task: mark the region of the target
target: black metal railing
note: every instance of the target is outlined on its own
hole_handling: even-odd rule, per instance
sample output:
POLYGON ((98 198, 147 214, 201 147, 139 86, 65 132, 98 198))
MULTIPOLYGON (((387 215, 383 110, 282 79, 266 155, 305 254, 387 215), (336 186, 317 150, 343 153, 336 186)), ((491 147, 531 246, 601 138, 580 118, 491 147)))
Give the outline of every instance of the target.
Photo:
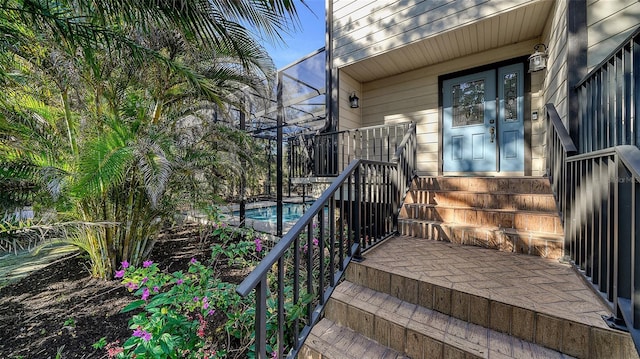
MULTIPOLYGON (((577 150, 570 136, 568 131, 560 118, 553 104, 547 104, 546 109, 548 125, 547 132, 547 144, 548 148, 547 163, 547 172, 561 217, 564 221, 564 213, 570 218, 571 207, 567 205, 567 198, 571 189, 569 182, 571 182, 567 172, 567 160, 568 156, 575 155, 577 150)), ((565 239, 566 237, 566 230, 567 226, 565 224, 565 239)))
POLYGON ((547 149, 548 172, 565 227, 565 254, 609 303, 614 314, 608 321, 611 326, 629 330, 639 353, 640 350, 640 148, 640 33, 638 29, 576 86, 579 105, 577 134, 578 148, 574 146, 569 134, 552 104, 547 105, 548 128, 547 149))
POLYGON ((579 94, 580 109, 578 115, 579 126, 578 141, 580 154, 621 145, 640 145, 640 27, 608 57, 591 71, 585 79, 579 83, 576 89, 579 94))
POLYGON ((400 202, 398 204, 398 208, 404 200, 404 197, 407 193, 412 181, 416 175, 416 160, 417 148, 416 127, 415 123, 411 123, 391 160, 395 163, 397 163, 398 175, 398 188, 401 195, 400 202))
POLYGON ((565 220, 567 235, 567 251, 576 267, 580 269, 586 277, 610 304, 616 317, 609 320, 612 326, 626 323, 626 327, 630 332, 638 350, 640 341, 640 260, 640 191, 640 149, 634 146, 624 145, 569 157, 567 162, 568 187, 572 189, 566 193, 572 210, 565 220))
POLYGON ((307 138, 297 137, 289 139, 290 177, 325 176, 336 176, 345 169, 348 164, 354 159, 361 159, 390 162, 398 149, 406 133, 413 123, 403 123, 399 124, 374 126, 350 130, 320 134, 307 138))
POLYGON ((267 358, 267 348, 279 358, 296 356, 312 327, 319 319, 326 302, 343 274, 348 263, 367 249, 396 233, 399 197, 397 164, 357 159, 352 161, 296 224, 276 244, 259 264, 237 288, 239 295, 246 296, 255 290, 256 301, 255 320, 255 351, 257 358, 267 358))

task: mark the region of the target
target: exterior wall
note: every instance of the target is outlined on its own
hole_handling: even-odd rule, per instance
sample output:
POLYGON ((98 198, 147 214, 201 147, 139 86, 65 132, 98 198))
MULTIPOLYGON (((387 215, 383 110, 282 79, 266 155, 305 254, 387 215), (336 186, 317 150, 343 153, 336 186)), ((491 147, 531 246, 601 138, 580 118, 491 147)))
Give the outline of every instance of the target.
POLYGON ((529 145, 531 153, 531 174, 534 176, 542 176, 546 175, 546 143, 547 123, 543 108, 545 104, 543 96, 543 89, 545 78, 543 71, 531 73, 531 112, 537 112, 538 119, 531 118, 531 141, 529 145))
POLYGON ((342 71, 340 71, 339 76, 339 120, 338 129, 339 131, 363 127, 361 116, 362 102, 359 108, 354 109, 350 107, 348 99, 350 94, 355 91, 358 97, 360 97, 362 101, 362 88, 360 83, 355 80, 350 76, 342 71))
MULTIPOLYGON (((417 168, 419 175, 438 175, 439 143, 440 139, 439 128, 439 110, 438 77, 450 73, 502 61, 529 54, 539 39, 532 40, 469 56, 458 58, 453 60, 390 77, 363 84, 361 100, 363 104, 362 111, 363 126, 367 126, 410 121, 416 121, 418 149, 417 168)), ((532 126, 532 137, 541 138, 539 133, 542 126, 532 126)), ((536 87, 535 92, 539 93, 540 89, 536 87)), ((539 175, 539 171, 532 173, 539 175)), ((537 81, 538 87, 541 81, 537 81)))
POLYGON ((390 51, 438 34, 470 25, 497 14, 512 10, 531 0, 512 0, 460 1, 435 0, 415 2, 388 0, 333 0, 333 13, 333 45, 334 67, 340 67, 390 51))
POLYGON ((544 72, 544 84, 542 93, 543 101, 540 105, 539 110, 543 114, 542 110, 545 103, 553 103, 555 106, 561 118, 567 125, 567 58, 567 1, 556 1, 552 12, 552 16, 549 20, 543 34, 543 43, 548 46, 548 53, 547 68, 544 72))
POLYGON ((640 22, 640 3, 636 0, 587 0, 588 51, 587 67, 589 71, 602 61, 626 39, 638 26, 640 22))

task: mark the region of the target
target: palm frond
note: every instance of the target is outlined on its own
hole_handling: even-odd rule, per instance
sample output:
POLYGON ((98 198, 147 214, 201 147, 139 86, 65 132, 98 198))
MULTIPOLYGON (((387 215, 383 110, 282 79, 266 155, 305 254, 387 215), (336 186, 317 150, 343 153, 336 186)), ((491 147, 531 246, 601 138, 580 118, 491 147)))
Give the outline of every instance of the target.
POLYGON ((169 181, 172 171, 172 165, 165 152, 160 145, 149 138, 140 138, 135 145, 134 154, 137 160, 138 168, 142 172, 144 186, 153 207, 157 207, 159 199, 164 192, 169 181))
POLYGON ((81 153, 78 169, 79 177, 73 188, 74 193, 82 197, 86 195, 91 196, 105 193, 108 189, 121 183, 126 178, 128 170, 134 159, 133 153, 133 149, 129 144, 132 135, 122 127, 112 123, 112 128, 105 132, 100 137, 87 142, 86 146, 81 153))

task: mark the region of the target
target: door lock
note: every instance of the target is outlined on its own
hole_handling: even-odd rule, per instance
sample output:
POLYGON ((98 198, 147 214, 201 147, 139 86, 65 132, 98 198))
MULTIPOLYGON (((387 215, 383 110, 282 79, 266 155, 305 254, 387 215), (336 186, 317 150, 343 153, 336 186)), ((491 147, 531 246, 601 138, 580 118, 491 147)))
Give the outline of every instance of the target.
POLYGON ((490 143, 494 143, 495 137, 495 127, 493 126, 491 126, 489 130, 490 136, 490 143))

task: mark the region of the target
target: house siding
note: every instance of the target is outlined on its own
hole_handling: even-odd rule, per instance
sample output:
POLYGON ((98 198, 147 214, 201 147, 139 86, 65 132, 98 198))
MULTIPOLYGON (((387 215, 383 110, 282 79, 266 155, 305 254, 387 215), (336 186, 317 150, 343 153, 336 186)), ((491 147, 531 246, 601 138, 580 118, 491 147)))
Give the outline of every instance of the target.
POLYGON ((362 92, 361 84, 355 80, 350 76, 342 71, 339 72, 339 118, 338 130, 341 131, 363 127, 361 117, 362 104, 359 108, 351 108, 348 98, 353 91, 355 91, 359 98, 362 92))
POLYGON ((341 67, 359 61, 459 28, 465 27, 504 12, 510 11, 531 2, 530 0, 464 0, 460 1, 442 0, 435 0, 416 2, 402 2, 391 0, 334 0, 333 45, 334 67, 341 67))
MULTIPOLYGON (((535 39, 466 57, 462 57, 446 62, 363 84, 362 89, 363 93, 361 97, 363 101, 362 112, 363 126, 386 124, 408 121, 416 122, 418 148, 417 169, 419 175, 437 175, 439 170, 439 143, 440 139, 439 128, 439 91, 438 77, 450 73, 510 59, 529 54, 539 39, 535 39)), ((532 137, 537 139, 542 137, 541 126, 532 126, 532 137)), ((532 83, 532 90, 539 94, 540 89, 533 86, 539 86, 541 82, 532 83)), ((541 174, 538 169, 536 174, 541 174)))
POLYGON ((589 71, 601 62, 627 38, 638 26, 640 22, 640 2, 636 0, 587 0, 587 16, 588 50, 587 66, 589 71))
MULTIPOLYGON (((545 72, 543 91, 543 104, 539 104, 541 106, 545 103, 553 103, 566 126, 567 112, 567 14, 567 1, 556 1, 552 12, 552 16, 548 22, 548 25, 543 34, 543 41, 548 47, 548 57, 547 68, 545 72)), ((542 111, 542 106, 538 109, 542 111)))

